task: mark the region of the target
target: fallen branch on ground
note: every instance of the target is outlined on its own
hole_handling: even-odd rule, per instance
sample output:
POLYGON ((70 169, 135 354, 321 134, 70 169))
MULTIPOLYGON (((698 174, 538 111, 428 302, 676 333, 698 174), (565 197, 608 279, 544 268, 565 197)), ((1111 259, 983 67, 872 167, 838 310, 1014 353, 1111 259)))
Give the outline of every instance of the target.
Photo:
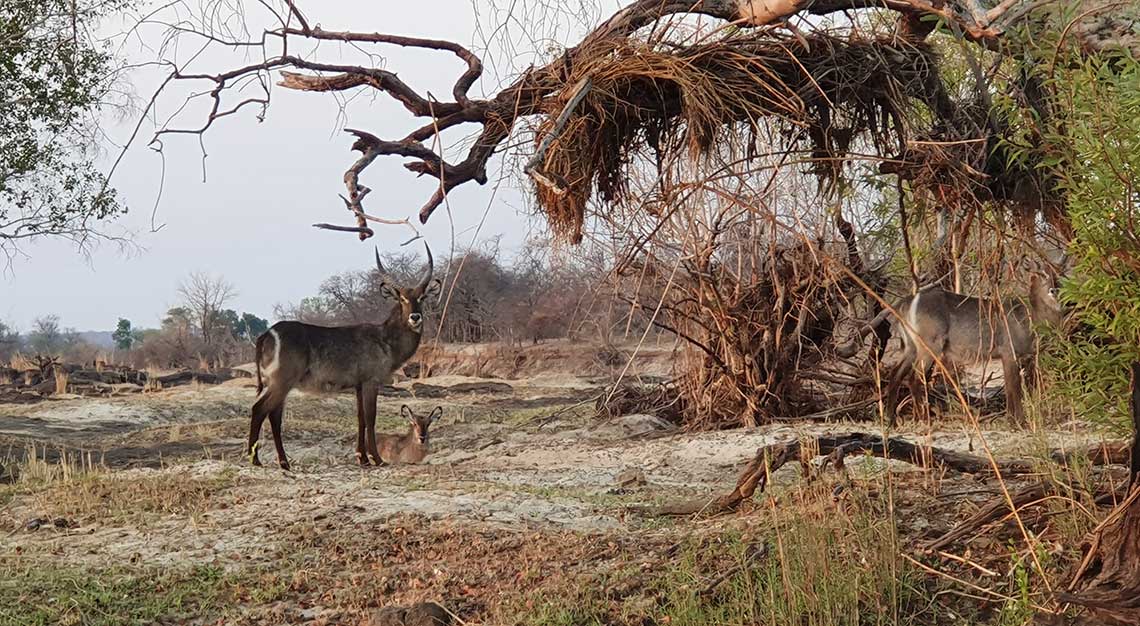
MULTIPOLYGON (((1052 496, 1071 494, 1075 487, 1069 485, 1063 485, 1050 481, 1043 481, 1026 487, 1010 495, 1009 501, 1002 497, 996 499, 943 535, 922 545, 923 549, 933 552, 942 550, 959 541, 976 535, 985 527, 992 523, 1006 520, 1012 516, 1010 501, 1014 509, 1020 509, 1047 500, 1052 496)), ((1123 494, 1119 490, 1109 489, 1098 491, 1094 499, 1097 503, 1119 501, 1123 494)))
MULTIPOLYGON (((806 469, 811 460, 818 457, 824 457, 821 468, 833 463, 837 469, 842 469, 844 457, 862 453, 908 463, 927 469, 949 470, 972 474, 992 474, 995 468, 1003 476, 1027 475, 1037 471, 1032 462, 1024 460, 996 460, 946 449, 920 445, 895 437, 884 440, 881 436, 855 432, 841 435, 823 435, 806 445, 799 441, 774 444, 759 449, 740 476, 734 490, 711 501, 688 502, 662 506, 652 513, 665 516, 702 514, 711 515, 734 510, 756 493, 765 489, 773 473, 789 462, 798 461, 806 469), (805 457, 805 448, 810 451, 805 457)), ((1113 462, 1118 455, 1106 453, 1090 454, 1090 462, 1099 465, 1113 462)), ((1027 500, 1023 504, 1043 497, 1044 490, 1018 492, 1015 497, 1027 500)), ((1008 507, 1004 501, 1000 504, 1008 512, 1008 507)), ((1065 460, 1073 457, 1061 455, 1065 460)))

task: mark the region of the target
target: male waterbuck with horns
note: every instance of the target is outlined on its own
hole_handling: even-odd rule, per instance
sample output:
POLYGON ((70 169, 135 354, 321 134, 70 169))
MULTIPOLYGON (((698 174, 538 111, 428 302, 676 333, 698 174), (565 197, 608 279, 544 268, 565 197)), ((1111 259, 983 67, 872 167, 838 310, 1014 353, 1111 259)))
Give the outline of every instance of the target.
MULTIPOLYGON (((898 302, 893 309, 886 309, 859 331, 859 338, 867 335, 893 312, 898 314, 890 319, 894 329, 902 328, 903 353, 891 376, 885 392, 884 410, 890 424, 894 426, 898 391, 903 379, 910 375, 912 396, 917 404, 920 380, 913 374, 925 378, 939 362, 953 375, 962 366, 983 363, 995 358, 1001 359, 1007 412, 1016 420, 1023 420, 1022 392, 1022 363, 1030 365, 1036 354, 1036 336, 1033 323, 1061 326, 1063 311, 1054 295, 1054 277, 1039 265, 1027 259, 1030 273, 1030 286, 1027 300, 1009 298, 998 300, 967 296, 936 287, 927 288, 898 302)), ((837 350, 840 356, 852 356, 857 349, 854 342, 837 350)))
POLYGON ((256 340, 257 398, 252 408, 247 453, 254 465, 260 465, 257 452, 257 444, 264 419, 269 417, 279 464, 284 469, 290 468, 282 443, 282 420, 287 394, 295 388, 319 392, 355 391, 358 425, 356 455, 360 465, 367 465, 369 457, 377 465, 384 464, 376 444, 375 425, 379 387, 390 383, 393 372, 414 355, 420 343, 424 319, 421 306, 424 300, 439 293, 440 281, 433 278, 433 263, 430 247, 427 251, 427 270, 419 284, 410 289, 392 284, 376 250, 376 264, 382 278, 381 296, 395 303, 384 323, 329 327, 290 321, 277 322, 256 340))

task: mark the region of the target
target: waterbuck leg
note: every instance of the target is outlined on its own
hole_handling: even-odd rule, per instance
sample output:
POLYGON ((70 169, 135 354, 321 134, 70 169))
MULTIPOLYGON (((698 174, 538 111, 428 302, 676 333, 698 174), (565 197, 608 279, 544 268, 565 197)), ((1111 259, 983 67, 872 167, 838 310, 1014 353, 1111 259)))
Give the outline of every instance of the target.
POLYGON ((269 415, 270 422, 280 468, 284 470, 289 470, 290 466, 283 447, 282 434, 282 426, 284 407, 283 402, 275 406, 269 415))
POLYGON ((361 466, 368 466, 369 462, 365 446, 365 412, 363 400, 363 389, 361 385, 357 385, 355 389, 357 418, 358 426, 356 452, 356 459, 361 466))
POLYGON ((913 368, 914 374, 911 378, 909 386, 915 409, 915 416, 930 425, 932 413, 929 392, 929 383, 933 368, 933 358, 928 352, 924 351, 916 358, 913 368))
POLYGON ((1036 388, 1037 384, 1037 373, 1035 359, 1031 356, 1023 360, 1019 360, 1019 366, 1021 369, 1021 375, 1020 377, 1023 382, 1023 391, 1027 391, 1036 388))
POLYGON ((1024 423, 1024 412, 1022 404, 1021 383, 1021 369, 1015 356, 1007 354, 1002 354, 1001 359, 1003 367, 1004 385, 1007 412, 1016 423, 1024 423))
POLYGON ((367 450, 372 459, 373 463, 378 466, 384 465, 378 450, 375 433, 375 427, 377 408, 378 388, 371 385, 367 385, 363 387, 363 396, 362 401, 364 410, 365 433, 367 450))
POLYGON ((268 390, 255 401, 251 411, 251 416, 250 429, 246 453, 250 460, 253 466, 257 466, 261 465, 256 448, 263 423, 269 412, 268 404, 267 400, 269 396, 268 390))
POLYGON ((889 426, 893 428, 896 424, 896 414, 898 390, 904 377, 911 374, 916 356, 914 348, 908 344, 892 375, 885 392, 884 405, 884 412, 889 426))

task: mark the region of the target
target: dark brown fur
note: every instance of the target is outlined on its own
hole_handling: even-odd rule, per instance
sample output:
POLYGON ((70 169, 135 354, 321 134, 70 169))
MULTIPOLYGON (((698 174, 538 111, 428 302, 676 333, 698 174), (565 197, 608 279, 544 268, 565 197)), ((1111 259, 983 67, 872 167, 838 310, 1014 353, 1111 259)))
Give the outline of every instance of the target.
MULTIPOLYGON (((355 391, 357 403, 358 432, 356 453, 359 463, 367 466, 369 456, 376 465, 384 464, 375 442, 376 405, 379 387, 391 383, 392 373, 414 355, 420 343, 423 325, 422 300, 438 291, 438 281, 431 280, 432 266, 429 248, 427 276, 414 288, 394 287, 385 282, 381 287, 382 294, 398 303, 383 323, 328 327, 292 321, 278 322, 256 340, 256 362, 258 398, 253 405, 247 451, 253 464, 260 465, 256 448, 263 421, 269 418, 279 463, 284 470, 290 468, 282 443, 282 418, 287 394, 295 388, 318 392, 355 391)), ((384 273, 377 254, 377 268, 384 273)))

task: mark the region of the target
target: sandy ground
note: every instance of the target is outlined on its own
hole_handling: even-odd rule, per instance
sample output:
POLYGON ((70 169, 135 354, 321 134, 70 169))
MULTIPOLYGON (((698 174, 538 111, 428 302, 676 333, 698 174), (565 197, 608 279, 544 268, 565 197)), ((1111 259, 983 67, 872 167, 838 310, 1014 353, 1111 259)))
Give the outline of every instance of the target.
MULTIPOLYGON (((403 401, 425 411, 438 402, 446 407, 444 417, 432 430, 433 453, 419 466, 360 468, 353 462, 353 402, 350 396, 293 396, 285 420, 286 444, 294 471, 276 469, 267 425, 263 437, 262 468, 251 467, 242 452, 253 391, 245 381, 122 398, 46 401, 36 405, 0 406, 0 434, 8 444, 9 457, 38 441, 51 459, 60 445, 91 451, 123 485, 145 478, 177 485, 188 480, 209 479, 221 486, 198 513, 149 516, 145 522, 113 515, 79 514, 64 528, 26 532, 27 520, 57 516, 49 501, 35 494, 15 497, 0 512, 4 549, 18 548, 23 554, 63 555, 77 563, 103 564, 125 562, 144 565, 207 563, 237 567, 288 552, 288 540, 279 530, 300 524, 340 519, 374 530, 398 514, 420 514, 424 519, 513 528, 534 527, 600 532, 637 527, 645 522, 630 512, 630 506, 684 496, 711 496, 731 489, 741 468, 761 446, 844 429, 875 430, 871 424, 773 425, 755 429, 691 434, 679 432, 650 416, 628 416, 610 424, 593 421, 591 409, 597 384, 586 379, 550 376, 511 381, 512 393, 431 400, 382 399, 383 426, 389 433, 403 428, 394 417, 403 401), (621 487, 617 477, 624 472, 640 472, 645 480, 621 487)), ((902 434, 910 439, 956 450, 982 452, 982 439, 997 455, 1023 456, 1032 447, 1080 446, 1097 440, 1087 428, 1071 425, 1036 435, 995 429, 973 434, 967 426, 902 434)), ((880 472, 886 462, 858 457, 848 462, 848 472, 880 472)), ((777 484, 800 481, 798 469, 787 466, 776 475, 777 484)), ((433 385, 448 386, 473 379, 445 377, 430 379, 433 385)), ((892 463, 901 471, 919 471, 904 464, 892 463)))

